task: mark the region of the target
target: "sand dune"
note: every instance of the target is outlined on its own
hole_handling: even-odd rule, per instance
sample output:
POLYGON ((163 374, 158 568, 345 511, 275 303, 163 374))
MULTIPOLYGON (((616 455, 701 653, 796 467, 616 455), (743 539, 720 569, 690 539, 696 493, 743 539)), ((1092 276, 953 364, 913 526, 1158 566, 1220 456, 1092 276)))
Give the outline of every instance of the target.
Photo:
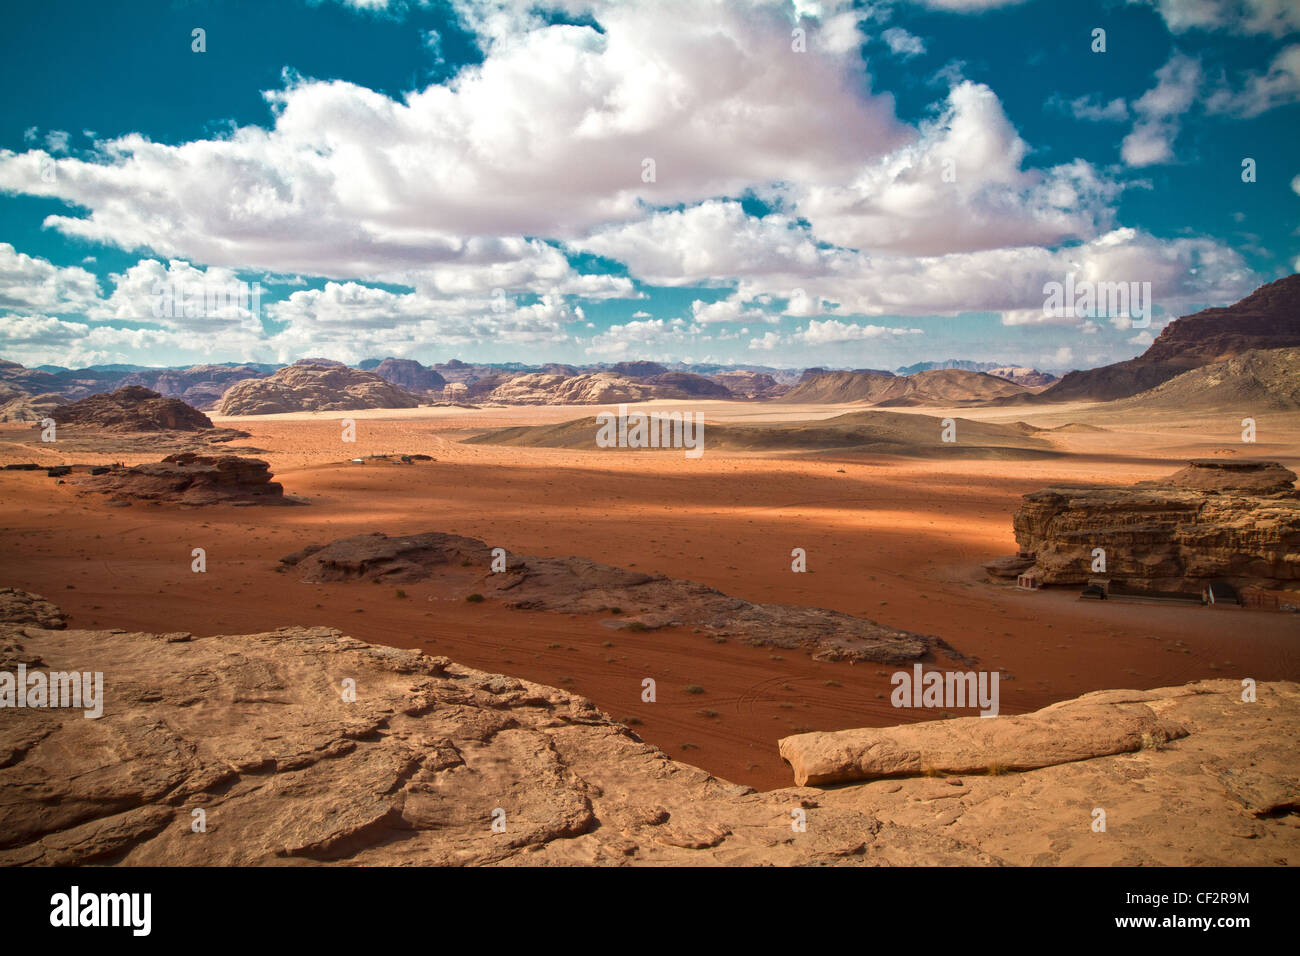
MULTIPOLYGON (((851 412, 815 422, 743 425, 706 425, 705 442, 708 448, 741 451, 806 453, 846 451, 929 457, 984 458, 1012 459, 1050 456, 1059 453, 1052 443, 1034 434, 1040 430, 1023 423, 1006 425, 955 418, 955 441, 944 442, 945 419, 928 415, 878 411, 851 412)), ((498 444, 525 447, 596 449, 597 419, 585 418, 553 425, 521 426, 493 431, 467 439, 467 444, 498 444)))

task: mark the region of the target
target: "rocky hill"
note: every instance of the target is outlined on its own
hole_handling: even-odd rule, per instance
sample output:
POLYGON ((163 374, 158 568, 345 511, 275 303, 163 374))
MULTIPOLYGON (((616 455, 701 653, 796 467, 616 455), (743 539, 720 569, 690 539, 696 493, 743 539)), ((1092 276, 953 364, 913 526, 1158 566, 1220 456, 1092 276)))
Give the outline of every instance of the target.
POLYGON ((632 378, 611 371, 575 375, 533 373, 503 376, 481 380, 470 388, 470 397, 476 400, 513 405, 582 405, 641 402, 656 399, 689 399, 703 397, 728 398, 731 394, 726 388, 702 376, 677 372, 662 372, 646 378, 632 378), (491 391, 482 391, 489 384, 491 391))
POLYGON ((374 408, 414 408, 421 404, 419 397, 386 381, 374 373, 339 365, 310 363, 286 366, 267 378, 243 381, 235 384, 224 395, 218 410, 221 415, 252 415, 307 411, 341 411, 374 408))
POLYGON ((1155 387, 1191 369, 1228 360, 1251 350, 1300 347, 1300 274, 1295 274, 1265 285, 1231 306, 1208 309, 1177 319, 1168 325, 1141 356, 1127 361, 1093 369, 1071 372, 1041 395, 1043 401, 1108 401, 1129 397, 1155 387))
POLYGON ((199 365, 185 368, 171 369, 149 369, 131 373, 120 380, 120 386, 138 385, 154 390, 164 397, 177 398, 198 409, 211 410, 218 406, 226 390, 237 382, 270 375, 270 367, 253 365, 199 365))
POLYGON ((1171 410, 1209 407, 1249 413, 1267 410, 1300 410, 1300 347, 1248 351, 1239 356, 1182 373, 1156 387, 1116 403, 1116 407, 1171 410))
POLYGON ((1300 493, 1292 487, 1297 475, 1275 462, 1199 459, 1168 478, 1127 488, 1102 487, 1048 488, 1026 495, 1012 522, 1021 551, 1034 554, 1033 571, 1044 584, 1083 584, 1093 577, 1109 577, 1139 588, 1166 591, 1196 591, 1214 579, 1226 579, 1237 585, 1296 586, 1300 581, 1300 493), (1091 570, 1096 547, 1105 550, 1106 572, 1100 575, 1091 570))
POLYGON ((436 371, 416 361, 407 359, 387 358, 374 367, 371 371, 386 381, 412 393, 417 393, 441 390, 447 380, 436 371))
POLYGON ((69 402, 64 396, 51 393, 39 394, 29 394, 5 385, 0 385, 0 422, 37 422, 49 417, 54 409, 69 402))
POLYGON ((213 428, 212 422, 206 415, 178 399, 161 397, 158 393, 140 386, 127 386, 109 394, 96 394, 79 401, 57 406, 49 414, 60 425, 89 426, 103 431, 120 432, 145 432, 168 431, 195 432, 213 428))
MULTIPOLYGON (((575 694, 413 651, 366 643, 322 626, 240 635, 69 630, 0 622, 0 667, 98 672, 105 676, 99 719, 71 719, 67 710, 39 707, 11 709, 0 724, 0 865, 588 865, 1284 865, 1300 857, 1300 830, 1295 825, 1300 684, 1259 683, 1254 703, 1243 704, 1238 680, 1210 681, 1172 688, 1099 692, 1011 720, 955 719, 874 730, 880 752, 936 754, 936 766, 897 765, 886 782, 756 792, 674 759, 575 694), (1102 840, 1088 826, 1092 806, 1124 808, 1102 840), (358 693, 351 703, 340 694, 340 674, 354 679, 358 693), (205 831, 192 832, 197 809, 204 811, 205 831)), ((813 777, 826 754, 856 765, 864 751, 858 738, 834 749, 795 736, 780 743, 798 777, 813 777)))
POLYGON ((829 372, 808 376, 784 396, 784 401, 821 404, 850 403, 867 404, 885 407, 935 405, 947 406, 977 404, 1000 398, 1006 398, 1024 393, 1025 388, 1010 381, 986 373, 957 369, 938 369, 905 376, 897 376, 872 372, 829 372))

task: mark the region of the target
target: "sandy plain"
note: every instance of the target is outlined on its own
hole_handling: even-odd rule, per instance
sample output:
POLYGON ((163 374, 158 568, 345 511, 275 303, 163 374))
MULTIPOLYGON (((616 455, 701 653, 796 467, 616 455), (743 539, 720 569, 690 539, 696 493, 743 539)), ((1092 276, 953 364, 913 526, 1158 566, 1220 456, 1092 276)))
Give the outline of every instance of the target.
MULTIPOLYGON (((1105 429, 1052 432, 1062 457, 1001 461, 851 454, 767 454, 708 451, 696 461, 676 451, 591 451, 460 444, 488 427, 561 422, 607 410, 603 407, 435 408, 220 418, 214 424, 245 429, 288 493, 311 506, 274 508, 115 506, 35 472, 0 472, 0 582, 40 593, 68 611, 71 626, 210 634, 256 632, 292 624, 333 626, 366 641, 423 649, 469 665, 578 691, 673 756, 735 781, 768 790, 792 782, 775 742, 794 731, 893 725, 940 715, 890 706, 890 666, 818 662, 803 653, 712 641, 687 627, 636 634, 609 618, 507 610, 492 603, 472 604, 429 583, 394 588, 363 583, 307 584, 277 570, 279 558, 306 545, 373 530, 402 535, 432 530, 464 534, 521 554, 572 556, 695 580, 747 599, 828 607, 943 639, 986 669, 1002 669, 1002 713, 1021 713, 1101 688, 1152 688, 1205 678, 1300 679, 1300 616, 1274 612, 1082 602, 1072 590, 1022 592, 987 580, 980 563, 1015 550, 1010 519, 1023 493, 1064 481, 1121 485, 1168 475, 1190 457, 1262 457, 1300 471, 1300 413, 1257 414, 1257 443, 1241 442, 1242 409, 1209 414, 1119 412, 1105 405, 890 410, 1049 427, 1082 422, 1105 429), (432 462, 352 464, 349 459, 384 453, 428 454, 432 462), (791 573, 791 549, 807 549, 808 574, 791 573), (191 548, 207 550, 207 574, 191 572, 191 548), (640 700, 645 676, 657 680, 657 702, 640 700), (355 445, 340 441, 345 417, 357 422, 355 445)), ((29 425, 0 425, 0 464, 158 460, 128 438, 94 452, 41 443, 29 425)), ((758 423, 826 419, 861 407, 722 402, 655 402, 633 407, 702 410, 707 422, 758 423)))

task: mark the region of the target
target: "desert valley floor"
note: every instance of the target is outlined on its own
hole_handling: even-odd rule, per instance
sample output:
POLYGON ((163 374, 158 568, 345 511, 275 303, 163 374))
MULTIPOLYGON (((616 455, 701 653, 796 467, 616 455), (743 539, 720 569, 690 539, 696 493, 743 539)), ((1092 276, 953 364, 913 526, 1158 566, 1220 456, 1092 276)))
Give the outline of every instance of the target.
MULTIPOLYGON (((764 790, 791 785, 791 771, 777 753, 777 740, 796 731, 895 725, 936 714, 890 707, 890 666, 816 661, 805 652, 713 641, 687 627, 640 631, 609 626, 609 617, 509 610, 495 603, 469 604, 429 583, 394 587, 364 583, 307 584, 279 568, 282 555, 358 533, 452 532, 524 555, 569 556, 693 580, 750 600, 826 607, 941 639, 985 668, 1002 670, 1001 712, 1015 715, 1101 688, 1153 688, 1210 678, 1300 680, 1300 618, 1291 613, 1079 601, 1076 587, 1027 592, 990 581, 980 564, 1017 550, 1010 519, 1024 493, 1068 481, 1124 485, 1165 476, 1193 457, 1260 457, 1300 467, 1300 412, 1259 415, 1257 444, 1241 443, 1241 413, 1140 415, 1093 404, 1015 408, 917 409, 927 415, 1055 427, 1075 422, 1095 426, 1049 433, 1062 456, 1004 460, 848 454, 758 454, 708 448, 698 461, 674 451, 581 451, 461 443, 487 427, 561 422, 601 412, 602 407, 430 408, 220 418, 213 423, 243 429, 289 495, 310 503, 302 508, 119 506, 33 471, 0 473, 0 581, 44 595, 65 609, 71 627, 226 634, 268 631, 282 625, 328 625, 365 641, 426 650, 464 664, 578 692, 680 761, 764 790), (412 466, 349 460, 381 453, 430 455, 412 466), (808 574, 791 573, 793 548, 807 549, 808 574), (191 549, 206 548, 207 574, 191 573, 191 549), (641 680, 656 678, 658 702, 641 703, 641 680), (344 417, 357 423, 356 444, 339 440, 344 417)), ((120 434, 92 451, 42 444, 31 425, 0 425, 0 463, 139 463, 161 457, 120 434)), ((710 425, 825 419, 857 407, 705 402, 653 402, 641 407, 701 410, 710 425)))

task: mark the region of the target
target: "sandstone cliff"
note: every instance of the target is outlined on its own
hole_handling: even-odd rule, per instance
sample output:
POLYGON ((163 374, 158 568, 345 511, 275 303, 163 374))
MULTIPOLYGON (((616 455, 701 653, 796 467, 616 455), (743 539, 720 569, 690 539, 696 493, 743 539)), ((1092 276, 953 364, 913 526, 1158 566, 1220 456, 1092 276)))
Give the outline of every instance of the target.
POLYGON ((1300 581, 1300 493, 1292 487, 1297 475, 1273 462, 1196 460, 1170 478, 1129 488, 1048 488, 1026 495, 1012 522, 1020 550, 1034 553, 1034 574, 1045 584, 1080 584, 1092 577, 1108 577, 1136 587, 1171 591, 1194 590, 1219 577, 1240 585, 1272 586, 1300 581), (1091 571, 1094 548, 1105 549, 1106 572, 1091 571))

